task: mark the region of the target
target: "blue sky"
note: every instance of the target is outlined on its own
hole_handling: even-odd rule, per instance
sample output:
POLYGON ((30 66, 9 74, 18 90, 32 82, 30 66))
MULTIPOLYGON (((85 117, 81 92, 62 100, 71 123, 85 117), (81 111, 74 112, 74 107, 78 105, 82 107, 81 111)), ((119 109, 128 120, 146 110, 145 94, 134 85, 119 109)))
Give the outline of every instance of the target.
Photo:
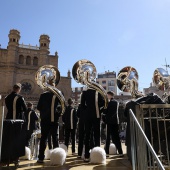
MULTIPOLYGON (((63 76, 67 76, 67 70, 72 68, 75 62, 80 59, 90 59, 96 66, 98 72, 104 72, 105 70, 118 71, 122 68, 129 65, 134 67, 138 70, 139 76, 139 89, 149 86, 154 70, 158 67, 164 67, 161 65, 165 64, 165 57, 167 61, 170 65, 170 0, 48 0, 5 0, 1 1, 0 12, 0 43, 2 48, 6 48, 8 41, 8 34, 10 29, 18 29, 21 33, 20 43, 35 45, 39 43, 39 36, 44 33, 49 35, 51 40, 50 47, 51 54, 54 54, 56 50, 59 55, 59 70, 63 76)), ((73 81, 72 85, 77 87, 77 83, 73 81)))

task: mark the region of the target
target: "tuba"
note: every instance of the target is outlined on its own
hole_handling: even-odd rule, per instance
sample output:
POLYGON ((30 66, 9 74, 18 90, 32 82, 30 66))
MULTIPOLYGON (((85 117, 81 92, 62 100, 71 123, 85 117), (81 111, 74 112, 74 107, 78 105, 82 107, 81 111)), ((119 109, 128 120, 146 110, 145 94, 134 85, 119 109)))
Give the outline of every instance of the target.
POLYGON ((167 102, 168 96, 170 95, 166 92, 170 87, 170 76, 166 70, 162 68, 158 68, 154 71, 153 76, 153 84, 160 90, 164 92, 163 96, 162 97, 163 101, 167 102))
POLYGON ((84 60, 80 60, 75 63, 72 69, 72 73, 73 77, 74 78, 76 82, 83 84, 81 85, 86 85, 88 87, 93 89, 97 91, 101 94, 104 99, 105 103, 104 108, 107 108, 108 103, 107 94, 103 87, 99 84, 95 82, 96 77, 97 73, 96 68, 92 62, 88 60, 82 59, 84 60))
POLYGON ((136 98, 141 97, 141 93, 138 92, 138 73, 136 69, 130 66, 127 66, 120 70, 117 76, 117 85, 120 90, 124 92, 130 92, 133 98, 136 98))
POLYGON ((35 79, 39 87, 43 89, 44 90, 48 90, 52 92, 56 95, 60 102, 61 106, 61 114, 63 114, 65 110, 65 99, 60 90, 59 91, 56 87, 60 80, 60 73, 56 67, 52 65, 45 65, 41 67, 40 67, 37 72, 35 76, 35 79))
POLYGON ((170 83, 170 77, 168 73, 168 71, 167 71, 162 68, 158 68, 154 71, 153 78, 153 84, 160 90, 164 91, 168 89, 169 89, 170 83))

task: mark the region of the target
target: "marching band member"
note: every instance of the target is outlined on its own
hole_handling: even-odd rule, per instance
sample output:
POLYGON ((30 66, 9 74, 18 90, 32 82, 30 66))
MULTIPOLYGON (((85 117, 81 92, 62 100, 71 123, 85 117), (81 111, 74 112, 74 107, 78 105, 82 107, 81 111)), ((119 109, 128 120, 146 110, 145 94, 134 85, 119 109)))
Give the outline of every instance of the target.
POLYGON ((25 103, 25 101, 23 97, 24 96, 19 95, 19 94, 21 90, 21 85, 22 84, 18 83, 13 86, 13 90, 12 93, 7 96, 6 95, 5 102, 6 106, 8 111, 7 112, 6 119, 20 119, 25 120, 24 113, 25 111, 26 113, 27 107, 25 103))
POLYGON ((37 108, 40 112, 41 124, 41 136, 39 154, 37 163, 43 163, 44 157, 44 152, 46 148, 46 145, 49 132, 51 132, 51 134, 53 137, 53 148, 59 147, 58 138, 58 122, 60 115, 57 111, 57 107, 59 104, 59 100, 56 95, 49 91, 47 91, 40 95, 40 97, 38 103, 37 108))
POLYGON ((93 89, 89 88, 85 91, 83 91, 81 99, 81 103, 82 109, 86 110, 85 119, 85 157, 84 161, 86 162, 90 162, 89 161, 90 152, 89 154, 90 146, 90 136, 92 132, 92 128, 94 132, 94 145, 95 147, 100 146, 100 123, 101 117, 100 108, 104 106, 104 100, 100 93, 97 93, 99 92, 93 89))
POLYGON ((77 114, 76 110, 73 105, 74 103, 72 99, 70 97, 68 100, 68 106, 66 108, 65 112, 62 117, 63 122, 65 125, 65 144, 67 147, 68 149, 70 135, 71 133, 72 149, 72 153, 74 156, 75 152, 75 148, 76 136, 77 120, 77 114))
MULTIPOLYGON (((22 84, 18 83, 13 86, 13 90, 5 99, 5 104, 7 108, 7 112, 6 119, 14 119, 12 120, 20 119, 25 121, 24 111, 25 113, 27 109, 24 98, 20 95, 19 94, 21 90, 21 85, 22 84)), ((8 143, 9 142, 7 139, 8 146, 3 145, 5 146, 3 147, 12 147, 10 151, 11 152, 10 154, 7 152, 9 155, 12 153, 13 157, 12 159, 17 166, 19 162, 19 157, 24 155, 25 153, 25 143, 26 137, 25 133, 26 131, 25 126, 24 126, 19 130, 21 131, 15 131, 9 130, 9 132, 16 132, 12 135, 13 134, 8 134, 11 136, 10 143, 8 143), (17 153, 14 153, 14 150, 17 148, 17 153), (15 137, 13 136, 17 134, 21 134, 20 135, 15 137), (12 145, 13 144, 15 145, 12 145), (15 149, 14 148, 15 146, 15 149)), ((7 128, 14 128, 15 130, 16 126, 10 126, 7 128)), ((22 124, 24 125, 26 124, 22 124)))
POLYGON ((119 124, 118 111, 119 103, 112 97, 114 97, 114 93, 112 91, 108 91, 107 94, 109 102, 107 109, 106 109, 104 114, 106 115, 105 119, 106 123, 106 134, 107 134, 106 138, 106 142, 105 149, 107 156, 109 155, 110 139, 110 135, 112 140, 112 141, 115 145, 117 149, 120 156, 123 156, 123 152, 122 150, 121 143, 119 135, 119 124))
POLYGON ((27 148, 29 146, 29 142, 31 138, 31 136, 33 132, 33 131, 37 129, 37 125, 36 123, 38 120, 39 119, 36 113, 33 109, 33 103, 29 102, 28 101, 27 106, 28 108, 25 115, 26 120, 27 136, 26 140, 26 144, 27 148))

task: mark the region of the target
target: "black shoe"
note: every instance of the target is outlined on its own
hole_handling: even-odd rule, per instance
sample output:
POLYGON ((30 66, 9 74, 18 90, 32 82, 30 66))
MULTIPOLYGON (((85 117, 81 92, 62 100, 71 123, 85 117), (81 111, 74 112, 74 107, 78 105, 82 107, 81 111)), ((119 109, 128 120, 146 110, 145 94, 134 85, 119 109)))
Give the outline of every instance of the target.
POLYGON ((77 156, 78 159, 82 158, 80 157, 82 156, 77 156))
POLYGON ((44 163, 44 161, 42 160, 37 160, 37 163, 44 163))

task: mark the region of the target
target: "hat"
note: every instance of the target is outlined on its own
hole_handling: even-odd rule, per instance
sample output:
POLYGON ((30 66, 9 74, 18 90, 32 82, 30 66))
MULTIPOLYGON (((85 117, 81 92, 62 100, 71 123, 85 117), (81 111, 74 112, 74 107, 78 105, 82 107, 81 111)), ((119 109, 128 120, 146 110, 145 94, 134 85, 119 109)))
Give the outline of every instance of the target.
POLYGON ((17 83, 12 87, 16 89, 17 88, 21 88, 23 86, 19 83, 17 83))

